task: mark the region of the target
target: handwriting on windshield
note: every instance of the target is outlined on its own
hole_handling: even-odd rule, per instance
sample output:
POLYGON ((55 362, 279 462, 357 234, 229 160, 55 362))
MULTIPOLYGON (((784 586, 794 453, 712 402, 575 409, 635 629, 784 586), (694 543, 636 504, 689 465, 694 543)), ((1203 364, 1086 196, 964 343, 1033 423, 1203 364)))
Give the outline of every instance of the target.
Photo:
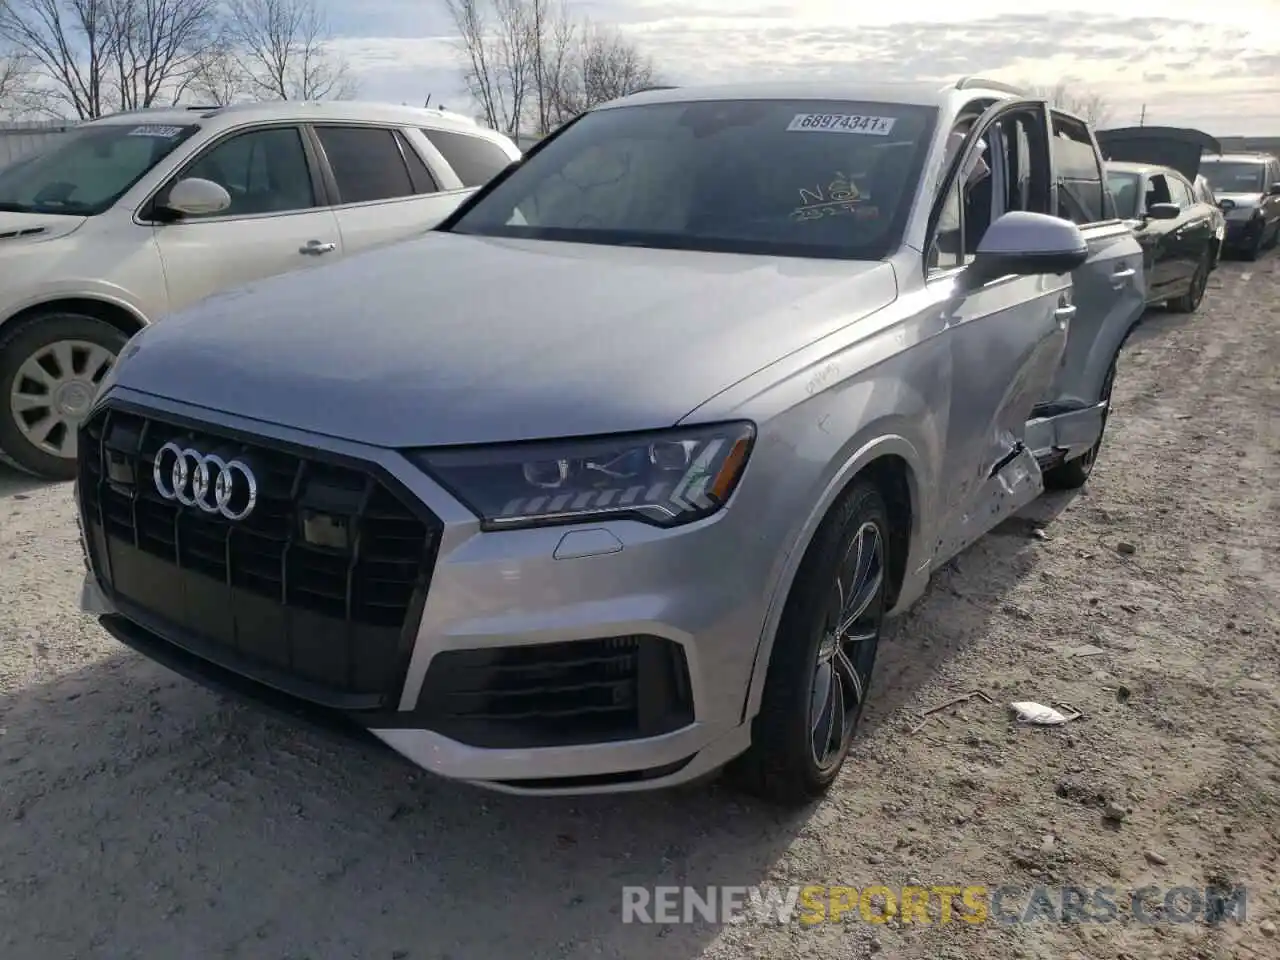
POLYGON ((853 180, 838 170, 833 180, 824 187, 820 184, 799 188, 801 204, 790 213, 791 219, 798 221, 814 220, 828 216, 845 215, 854 215, 859 217, 876 216, 879 211, 866 205, 867 197, 863 195, 853 180))

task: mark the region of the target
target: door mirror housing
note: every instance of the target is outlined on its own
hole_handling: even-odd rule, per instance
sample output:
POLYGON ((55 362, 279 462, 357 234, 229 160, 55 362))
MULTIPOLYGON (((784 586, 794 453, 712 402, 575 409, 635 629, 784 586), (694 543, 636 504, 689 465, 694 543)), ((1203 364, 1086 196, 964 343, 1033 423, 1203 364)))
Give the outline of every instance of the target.
POLYGON ((232 199, 228 191, 220 185, 212 181, 199 178, 185 178, 175 183, 170 189, 167 196, 161 205, 164 210, 180 216, 207 216, 223 212, 230 207, 232 199))
POLYGON ((1154 203, 1147 210, 1147 215, 1150 219, 1159 220, 1173 220, 1181 216, 1181 209, 1176 204, 1170 203, 1154 203))
POLYGON ((1280 196, 1280 182, 1272 183, 1268 189, 1267 194, 1269 196, 1280 196))
POLYGON ((988 228, 979 245, 970 269, 977 278, 984 281, 1010 275, 1066 274, 1083 265, 1089 259, 1088 245, 1080 228, 1072 222, 1050 215, 1020 211, 1003 214, 988 228))

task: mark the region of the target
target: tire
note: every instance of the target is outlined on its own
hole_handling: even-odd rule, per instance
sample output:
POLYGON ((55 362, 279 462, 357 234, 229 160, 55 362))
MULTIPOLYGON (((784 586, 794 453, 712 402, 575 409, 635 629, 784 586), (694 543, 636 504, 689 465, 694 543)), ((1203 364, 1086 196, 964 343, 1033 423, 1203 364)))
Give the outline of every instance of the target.
POLYGON ((1264 249, 1269 250, 1275 249, 1280 243, 1280 221, 1277 222, 1269 240, 1264 246, 1264 249))
POLYGON ((93 400, 98 385, 129 338, 125 334, 105 322, 83 314, 68 312, 48 312, 0 329, 0 458, 22 470, 47 480, 62 481, 75 479, 75 430, 93 400), (55 422, 40 441, 39 425, 52 418, 55 422), (39 406, 40 399, 48 397, 48 407, 39 406), (72 368, 62 374, 68 359, 72 368))
POLYGON ((1244 259, 1248 261, 1257 261, 1261 255, 1263 248, 1263 243, 1265 236, 1265 231, 1260 231, 1256 239, 1246 247, 1241 247, 1241 254, 1244 259))
POLYGON ((1102 431, 1094 446, 1087 452, 1081 456, 1045 471, 1043 478, 1046 490, 1062 491, 1082 488, 1088 481, 1102 446, 1110 411, 1110 404, 1118 360, 1118 355, 1113 359, 1106 373, 1099 400, 1108 402, 1103 414, 1102 431))
POLYGON ((1212 251, 1206 249, 1199 261, 1190 283, 1190 287, 1186 293, 1169 301, 1167 305, 1172 312, 1187 314, 1194 313, 1202 303, 1212 268, 1212 251))
POLYGON ((889 564, 890 528, 886 504, 874 484, 863 480, 855 482, 831 508, 806 552, 785 607, 768 666, 760 711, 753 721, 751 747, 728 767, 729 779, 740 788, 770 802, 791 808, 803 806, 825 794, 835 781, 845 761, 862 714, 881 634, 889 564), (865 611, 849 625, 847 645, 837 644, 835 628, 842 597, 865 599, 865 611), (855 590, 858 566, 853 556, 863 549, 870 559, 863 590, 855 590), (836 647, 845 653, 844 659, 829 657, 836 647), (814 721, 838 720, 830 727, 814 721), (821 702, 831 706, 830 714, 822 709, 821 702), (825 685, 827 698, 818 693, 825 685))

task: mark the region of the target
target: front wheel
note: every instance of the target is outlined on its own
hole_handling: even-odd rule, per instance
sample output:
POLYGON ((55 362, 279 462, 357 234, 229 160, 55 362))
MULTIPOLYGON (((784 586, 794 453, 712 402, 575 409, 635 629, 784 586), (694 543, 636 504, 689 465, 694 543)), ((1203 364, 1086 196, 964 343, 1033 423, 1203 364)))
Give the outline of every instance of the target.
POLYGON ((865 704, 882 628, 888 572, 889 521, 885 504, 875 485, 859 480, 831 509, 806 553, 785 608, 768 667, 760 712, 753 721, 751 748, 730 766, 730 776, 749 792, 784 806, 800 806, 823 795, 836 779, 846 759, 865 704))
POLYGON ((77 430, 92 404, 99 385, 127 341, 126 335, 111 325, 87 315, 72 313, 49 313, 18 323, 13 329, 0 331, 0 458, 19 468, 48 480, 70 480, 75 477, 77 430))
POLYGON ((1045 471, 1043 478, 1045 489, 1058 491, 1079 489, 1087 483, 1101 449, 1109 416, 1114 382, 1118 360, 1118 355, 1113 359, 1106 373, 1099 400, 1106 403, 1102 416, 1102 421, 1100 434, 1094 446, 1081 456, 1045 471))
POLYGON ((1168 305, 1171 311, 1186 314, 1194 313, 1199 307, 1203 301, 1212 267, 1213 254, 1211 250, 1207 249, 1202 254, 1192 278, 1187 292, 1181 296, 1169 301, 1168 305))

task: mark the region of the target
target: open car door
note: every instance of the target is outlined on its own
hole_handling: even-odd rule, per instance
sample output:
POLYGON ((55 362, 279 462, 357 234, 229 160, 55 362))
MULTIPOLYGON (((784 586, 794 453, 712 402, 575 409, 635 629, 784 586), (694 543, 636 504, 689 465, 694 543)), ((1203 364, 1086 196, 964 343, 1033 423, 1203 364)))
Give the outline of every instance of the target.
POLYGON ((1159 127, 1142 126, 1096 131, 1095 136, 1105 160, 1141 163, 1168 167, 1174 169, 1194 185, 1199 171, 1202 154, 1221 154, 1221 145, 1216 139, 1204 132, 1191 128, 1159 127))

